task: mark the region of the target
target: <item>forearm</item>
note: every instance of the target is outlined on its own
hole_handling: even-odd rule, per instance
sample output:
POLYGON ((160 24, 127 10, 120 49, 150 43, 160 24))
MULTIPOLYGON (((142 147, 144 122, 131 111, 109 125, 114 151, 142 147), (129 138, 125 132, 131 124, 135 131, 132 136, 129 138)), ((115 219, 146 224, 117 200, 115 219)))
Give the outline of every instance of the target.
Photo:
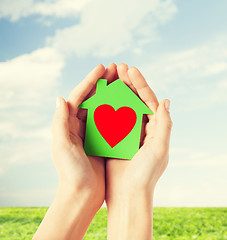
POLYGON ((108 213, 108 240, 139 240, 137 239, 146 240, 151 240, 153 232, 153 193, 151 197, 151 195, 145 192, 136 194, 131 194, 125 197, 120 197, 113 199, 107 203, 108 213))
POLYGON ((90 191, 86 190, 77 191, 72 189, 66 188, 60 185, 55 198, 48 210, 43 220, 33 238, 33 240, 48 240, 52 239, 57 240, 72 239, 73 237, 77 239, 82 239, 85 234, 87 229, 97 210, 97 206, 95 206, 93 201, 94 197, 90 193, 90 191))

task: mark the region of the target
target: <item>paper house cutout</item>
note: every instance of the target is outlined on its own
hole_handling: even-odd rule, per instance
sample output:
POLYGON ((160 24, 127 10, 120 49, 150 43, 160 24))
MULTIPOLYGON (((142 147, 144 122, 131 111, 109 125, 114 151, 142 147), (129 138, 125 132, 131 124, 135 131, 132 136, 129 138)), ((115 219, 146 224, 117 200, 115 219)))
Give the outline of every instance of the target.
POLYGON ((130 88, 119 79, 114 81, 107 86, 107 79, 98 79, 96 90, 96 94, 83 102, 78 106, 79 108, 88 109, 87 118, 84 146, 85 153, 88 155, 127 159, 131 159, 139 149, 142 121, 143 114, 154 114, 130 88))

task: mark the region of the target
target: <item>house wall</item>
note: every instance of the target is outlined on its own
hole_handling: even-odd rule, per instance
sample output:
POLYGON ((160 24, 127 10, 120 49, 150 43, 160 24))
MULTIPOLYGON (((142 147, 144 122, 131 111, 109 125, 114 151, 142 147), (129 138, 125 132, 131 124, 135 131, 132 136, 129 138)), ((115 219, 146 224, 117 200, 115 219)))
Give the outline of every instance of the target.
POLYGON ((94 119, 94 110, 96 109, 89 109, 87 117, 87 124, 86 128, 84 148, 87 155, 101 156, 126 159, 131 159, 139 149, 139 145, 141 132, 142 120, 142 114, 137 115, 137 119, 136 123, 134 127, 128 135, 120 142, 112 148, 106 141, 99 132, 95 124, 94 119))

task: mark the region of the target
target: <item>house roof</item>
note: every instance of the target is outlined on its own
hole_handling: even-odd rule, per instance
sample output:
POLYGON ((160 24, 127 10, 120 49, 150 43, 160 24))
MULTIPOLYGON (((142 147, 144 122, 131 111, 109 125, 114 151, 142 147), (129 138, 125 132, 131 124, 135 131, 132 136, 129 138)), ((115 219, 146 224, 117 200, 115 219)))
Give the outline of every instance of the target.
POLYGON ((83 102, 77 107, 81 108, 90 109, 94 109, 98 106, 104 104, 108 104, 112 106, 116 109, 117 109, 123 106, 127 106, 133 108, 136 113, 147 114, 153 114, 152 112, 135 93, 125 84, 119 79, 114 81, 108 85, 107 84, 107 80, 105 79, 98 79, 97 84, 96 90, 96 94, 91 97, 83 102))

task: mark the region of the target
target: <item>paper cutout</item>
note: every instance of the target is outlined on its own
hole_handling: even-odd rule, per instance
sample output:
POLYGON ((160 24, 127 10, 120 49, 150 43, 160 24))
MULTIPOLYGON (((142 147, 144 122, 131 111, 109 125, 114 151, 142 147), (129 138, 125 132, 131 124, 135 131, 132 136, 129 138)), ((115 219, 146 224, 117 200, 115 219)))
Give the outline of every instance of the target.
POLYGON ((142 121, 143 114, 154 114, 130 88, 119 79, 114 81, 107 86, 107 79, 98 79, 96 90, 96 94, 86 100, 77 107, 81 108, 88 109, 87 118, 84 146, 85 153, 88 155, 126 159, 131 159, 139 149, 142 121))
POLYGON ((130 133, 134 126, 136 122, 136 115, 135 111, 131 108, 127 107, 122 107, 115 111, 113 107, 109 105, 105 104, 103 104, 96 108, 95 112, 94 113, 94 118, 95 124, 98 130, 102 136, 106 141, 112 148, 121 141, 130 133))

